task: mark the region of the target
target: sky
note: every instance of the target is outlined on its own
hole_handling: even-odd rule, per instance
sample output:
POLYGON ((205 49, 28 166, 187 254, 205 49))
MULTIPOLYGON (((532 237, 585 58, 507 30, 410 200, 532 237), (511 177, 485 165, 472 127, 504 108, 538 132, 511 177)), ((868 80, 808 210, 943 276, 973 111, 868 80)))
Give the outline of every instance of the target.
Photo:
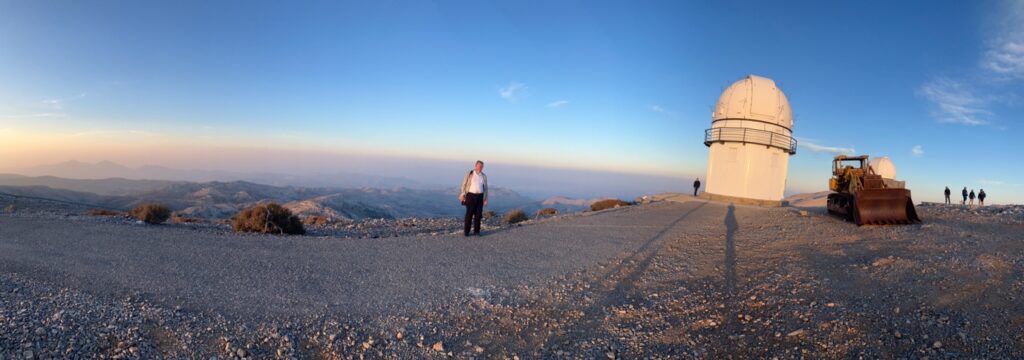
MULTIPOLYGON (((1024 203, 1024 166, 1017 156, 1024 133, 1024 1, 784 1, 780 2, 740 1, 437 1, 282 2, 276 1, 0 1, 0 172, 71 160, 198 168, 300 171, 292 159, 383 157, 426 163, 486 160, 491 168, 503 166, 555 168, 679 178, 681 190, 707 169, 707 149, 701 141, 719 93, 749 73, 772 78, 787 95, 795 114, 794 133, 801 145, 791 160, 786 193, 826 190, 833 155, 840 153, 890 157, 918 200, 940 200, 943 187, 985 189, 992 203, 1024 203)), ((328 163, 301 171, 345 165, 328 163)))

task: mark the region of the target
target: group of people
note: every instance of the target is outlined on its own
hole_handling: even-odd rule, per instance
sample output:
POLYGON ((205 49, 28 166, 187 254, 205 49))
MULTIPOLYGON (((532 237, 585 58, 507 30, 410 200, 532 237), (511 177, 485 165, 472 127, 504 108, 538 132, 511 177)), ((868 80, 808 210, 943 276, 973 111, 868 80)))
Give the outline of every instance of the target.
MULTIPOLYGON (((965 205, 974 206, 975 199, 978 199, 979 203, 979 206, 984 206, 984 202, 987 195, 983 188, 976 194, 972 188, 968 193, 967 187, 964 187, 962 191, 963 199, 961 205, 965 205)), ((944 192, 945 198, 945 204, 951 204, 950 198, 951 194, 950 190, 947 185, 944 192)))

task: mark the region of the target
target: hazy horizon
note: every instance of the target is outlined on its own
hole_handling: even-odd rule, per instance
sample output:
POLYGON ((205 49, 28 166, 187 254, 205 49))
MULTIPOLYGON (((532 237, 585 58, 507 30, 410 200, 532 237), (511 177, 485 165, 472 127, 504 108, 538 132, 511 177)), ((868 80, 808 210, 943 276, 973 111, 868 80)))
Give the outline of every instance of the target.
MULTIPOLYGON (((463 162, 378 157, 370 158, 332 156, 332 161, 316 158, 284 164, 289 159, 262 159, 276 165, 269 168, 264 164, 226 168, 213 165, 186 167, 147 163, 143 164, 120 163, 112 160, 102 160, 95 162, 72 160, 16 169, 0 169, 0 173, 5 173, 29 176, 50 176, 75 179, 101 179, 115 177, 144 180, 213 181, 232 181, 241 180, 272 185, 346 187, 340 184, 351 182, 339 177, 354 176, 370 176, 382 178, 366 181, 391 185, 367 185, 371 187, 450 188, 457 187, 464 172, 472 168, 473 161, 463 162)), ((694 179, 601 171, 539 167, 488 162, 485 170, 491 179, 492 186, 510 189, 529 197, 540 200, 554 196, 577 198, 617 197, 631 199, 637 196, 665 192, 686 192, 694 179)))

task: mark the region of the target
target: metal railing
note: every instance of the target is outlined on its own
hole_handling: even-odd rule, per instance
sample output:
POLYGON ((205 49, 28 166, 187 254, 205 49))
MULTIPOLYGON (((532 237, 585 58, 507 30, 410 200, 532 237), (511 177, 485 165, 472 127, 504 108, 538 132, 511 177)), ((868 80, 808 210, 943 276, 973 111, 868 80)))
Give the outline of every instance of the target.
POLYGON ((787 152, 791 155, 796 153, 797 145, 797 140, 789 135, 763 130, 738 127, 718 127, 705 130, 705 136, 704 145, 709 146, 715 142, 735 142, 757 144, 778 148, 787 152))

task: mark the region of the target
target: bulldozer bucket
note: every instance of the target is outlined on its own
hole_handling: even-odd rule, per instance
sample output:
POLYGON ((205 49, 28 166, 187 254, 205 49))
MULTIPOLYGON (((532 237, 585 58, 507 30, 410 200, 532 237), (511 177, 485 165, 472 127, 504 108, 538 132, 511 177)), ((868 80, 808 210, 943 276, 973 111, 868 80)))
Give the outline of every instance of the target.
POLYGON ((858 225, 872 224, 876 225, 895 224, 907 224, 920 222, 908 189, 863 189, 854 195, 854 199, 852 213, 853 221, 858 225))

